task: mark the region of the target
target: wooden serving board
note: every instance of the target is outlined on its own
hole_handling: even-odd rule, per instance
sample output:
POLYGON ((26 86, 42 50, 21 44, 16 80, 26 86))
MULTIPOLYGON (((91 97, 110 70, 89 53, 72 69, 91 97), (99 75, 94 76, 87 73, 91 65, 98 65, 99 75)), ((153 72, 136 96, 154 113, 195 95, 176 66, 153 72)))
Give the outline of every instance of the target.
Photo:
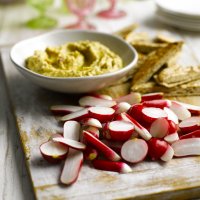
MULTIPOLYGON (((54 200, 75 199, 79 200, 84 199, 86 200, 91 199, 148 199, 188 199, 200 196, 200 157, 190 157, 178 159, 174 159, 168 163, 147 161, 132 166, 133 172, 128 174, 120 174, 113 172, 99 171, 91 167, 90 164, 84 164, 81 170, 80 175, 76 183, 68 187, 64 186, 59 183, 59 178, 63 164, 52 165, 43 160, 39 151, 40 144, 47 140, 51 134, 62 131, 62 127, 48 109, 51 105, 73 103, 75 104, 78 97, 77 95, 68 95, 52 92, 41 88, 33 84, 23 77, 14 67, 9 58, 8 50, 4 50, 2 54, 4 68, 10 99, 12 103, 20 138, 21 140, 35 194, 37 199, 42 200, 54 200)), ((200 105, 200 97, 188 97, 186 98, 178 98, 178 100, 200 105)))

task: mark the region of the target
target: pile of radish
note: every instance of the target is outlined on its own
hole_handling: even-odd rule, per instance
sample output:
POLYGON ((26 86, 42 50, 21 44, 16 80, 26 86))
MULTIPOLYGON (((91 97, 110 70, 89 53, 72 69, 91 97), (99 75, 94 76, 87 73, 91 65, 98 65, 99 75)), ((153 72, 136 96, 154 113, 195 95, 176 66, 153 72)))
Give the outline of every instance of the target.
POLYGON ((60 179, 63 184, 71 184, 77 180, 82 164, 84 160, 90 160, 93 167, 100 170, 114 171, 121 173, 127 173, 132 171, 131 165, 142 161, 147 158, 154 160, 170 161, 174 157, 178 157, 200 155, 200 107, 175 101, 168 100, 164 99, 162 93, 153 93, 142 95, 138 93, 132 93, 114 100, 108 95, 90 94, 79 99, 79 106, 65 105, 56 105, 51 107, 52 113, 60 116, 60 121, 64 123, 63 130, 63 134, 55 134, 46 142, 40 146, 41 153, 46 160, 50 162, 57 162, 63 160, 65 161, 60 179))

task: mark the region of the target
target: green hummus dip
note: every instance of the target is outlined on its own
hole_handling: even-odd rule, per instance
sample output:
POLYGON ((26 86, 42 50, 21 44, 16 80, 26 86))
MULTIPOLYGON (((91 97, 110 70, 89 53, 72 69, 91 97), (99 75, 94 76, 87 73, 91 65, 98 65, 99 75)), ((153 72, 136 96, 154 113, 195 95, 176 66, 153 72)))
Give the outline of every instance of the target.
POLYGON ((57 47, 49 47, 44 50, 46 51, 35 51, 33 56, 28 57, 26 60, 26 67, 31 70, 35 72, 46 76, 53 77, 74 77, 93 76, 107 73, 116 71, 124 67, 123 66, 122 59, 108 48, 102 44, 98 42, 92 41, 81 41, 77 42, 68 43, 57 47))

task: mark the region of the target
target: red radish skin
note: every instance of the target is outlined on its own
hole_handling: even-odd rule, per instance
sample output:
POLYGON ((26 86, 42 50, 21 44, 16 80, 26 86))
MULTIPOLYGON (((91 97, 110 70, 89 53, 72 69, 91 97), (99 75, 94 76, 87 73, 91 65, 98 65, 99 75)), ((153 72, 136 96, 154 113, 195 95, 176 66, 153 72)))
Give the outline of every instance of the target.
POLYGON ((84 108, 79 106, 65 105, 55 105, 50 107, 51 112, 55 115, 66 115, 74 112, 79 111, 83 109, 84 108))
POLYGON ((170 108, 177 116, 179 120, 184 120, 190 117, 191 117, 191 112, 190 114, 189 110, 179 103, 174 101, 170 101, 172 102, 172 106, 171 104, 170 108))
POLYGON ((96 149, 89 146, 88 145, 84 151, 84 158, 87 160, 91 160, 89 161, 96 159, 98 156, 98 151, 96 149))
POLYGON ((196 131, 191 132, 184 135, 180 136, 180 140, 190 138, 200 138, 200 130, 196 130, 196 131))
POLYGON ((97 138, 99 138, 100 134, 100 132, 98 128, 92 126, 88 126, 88 127, 84 129, 86 131, 90 133, 97 138))
POLYGON ((117 111, 114 113, 118 114, 121 113, 126 112, 130 109, 131 105, 129 103, 125 102, 121 102, 117 104, 114 109, 117 111))
POLYGON ((179 121, 177 116, 173 111, 166 107, 165 106, 164 110, 167 114, 167 119, 172 121, 176 124, 179 124, 179 121))
POLYGON ((78 138, 79 141, 80 135, 80 131, 81 127, 80 123, 79 123, 76 121, 66 121, 64 124, 64 128, 63 137, 66 138, 78 138))
POLYGON ((102 128, 102 125, 99 120, 98 120, 94 118, 86 118, 82 120, 81 119, 81 123, 85 126, 92 126, 98 128, 102 128))
POLYGON ((160 158, 161 160, 167 162, 169 161, 173 158, 174 154, 174 150, 173 149, 169 144, 168 147, 166 151, 160 158))
POLYGON ((95 137, 90 133, 86 131, 83 131, 84 137, 89 144, 93 145, 93 147, 94 147, 105 156, 108 160, 115 161, 119 161, 121 159, 119 155, 106 145, 98 139, 95 137))
POLYGON ((164 139, 167 143, 171 144, 177 141, 178 139, 179 141, 179 136, 177 132, 175 132, 173 133, 168 135, 164 137, 164 139))
POLYGON ((88 110, 89 109, 85 108, 84 109, 71 113, 60 118, 60 121, 67 121, 72 120, 79 121, 85 118, 88 118, 89 113, 88 115, 88 110))
POLYGON ((170 100, 160 99, 158 100, 144 101, 143 104, 144 106, 149 107, 161 108, 162 110, 164 107, 168 107, 168 109, 171 105, 171 101, 170 100))
POLYGON ((81 98, 80 97, 79 102, 80 106, 87 107, 93 107, 97 106, 98 107, 112 107, 116 105, 116 101, 112 100, 110 100, 99 98, 92 96, 85 96, 81 98))
POLYGON ((141 95, 142 94, 138 93, 134 92, 136 93, 131 93, 127 95, 119 97, 120 98, 115 99, 117 103, 124 102, 126 102, 132 105, 138 103, 142 102, 141 101, 141 95))
POLYGON ((174 121, 168 120, 169 127, 168 130, 168 135, 175 133, 178 131, 178 125, 173 122, 174 121))
POLYGON ((140 162, 145 159, 146 156, 148 151, 148 146, 145 140, 136 138, 134 139, 133 139, 126 141, 123 145, 121 149, 121 155, 124 160, 131 163, 136 163, 140 162))
POLYGON ((57 137, 58 138, 53 138, 52 141, 60 143, 74 149, 79 150, 84 150, 86 147, 86 145, 82 143, 75 140, 72 140, 67 138, 57 137))
POLYGON ((107 140, 101 140, 102 142, 108 146, 113 150, 119 154, 121 153, 121 148, 124 142, 115 141, 107 140))
POLYGON ((48 141, 46 142, 41 145, 40 146, 40 151, 44 159, 48 161, 48 162, 55 163, 56 163, 66 158, 69 148, 61 144, 53 142, 54 141, 48 141))
POLYGON ((193 131, 198 130, 200 129, 200 116, 195 116, 188 118, 179 123, 179 127, 182 133, 185 134, 193 131))
POLYGON ((189 139, 185 139, 179 140, 172 144, 172 148, 174 149, 174 155, 177 157, 191 156, 196 155, 200 155, 200 138, 187 138, 189 139))
POLYGON ((95 169, 107 171, 109 171, 121 173, 128 173, 132 172, 132 171, 131 167, 126 164, 127 163, 121 162, 115 162, 104 160, 94 160, 92 163, 95 169))
POLYGON ((104 134, 106 138, 106 139, 110 139, 114 141, 124 141, 128 140, 131 136, 134 130, 134 126, 131 122, 123 121, 113 121, 108 123, 105 125, 104 130, 105 133, 104 134))
POLYGON ((131 107, 127 112, 127 114, 131 116, 133 118, 140 123, 143 122, 142 115, 142 109, 145 107, 141 104, 134 104, 136 105, 132 105, 131 107))
POLYGON ((162 92, 157 92, 155 93, 151 93, 145 94, 141 96, 141 100, 142 102, 151 100, 155 100, 162 99, 164 95, 162 92))
POLYGON ((115 110, 111 108, 105 107, 91 107, 87 110, 89 110, 89 116, 92 118, 94 118, 98 120, 102 123, 104 123, 108 121, 111 121, 113 119, 115 112, 115 110))

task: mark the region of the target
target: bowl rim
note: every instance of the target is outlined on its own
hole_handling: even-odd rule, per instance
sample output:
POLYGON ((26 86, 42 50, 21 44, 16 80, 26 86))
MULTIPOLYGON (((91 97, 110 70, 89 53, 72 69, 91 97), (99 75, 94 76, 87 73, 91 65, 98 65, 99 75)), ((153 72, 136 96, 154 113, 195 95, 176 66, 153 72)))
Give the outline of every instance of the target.
POLYGON ((11 62, 19 69, 21 69, 25 71, 38 78, 50 80, 78 80, 91 79, 111 77, 122 73, 128 71, 133 67, 134 67, 136 63, 138 60, 138 54, 135 48, 128 43, 117 35, 102 32, 87 30, 56 30, 41 34, 37 36, 28 38, 20 41, 13 45, 10 51, 10 54, 9 54, 11 62), (129 64, 123 67, 123 68, 113 72, 110 72, 103 74, 92 76, 72 77, 51 77, 40 74, 33 71, 23 66, 19 65, 14 61, 13 57, 14 57, 13 53, 14 49, 22 43, 26 42, 30 40, 34 40, 41 37, 47 37, 45 36, 61 33, 65 33, 67 32, 72 32, 70 33, 77 32, 88 33, 92 34, 96 34, 108 37, 112 37, 118 40, 126 45, 133 52, 134 56, 129 64))

